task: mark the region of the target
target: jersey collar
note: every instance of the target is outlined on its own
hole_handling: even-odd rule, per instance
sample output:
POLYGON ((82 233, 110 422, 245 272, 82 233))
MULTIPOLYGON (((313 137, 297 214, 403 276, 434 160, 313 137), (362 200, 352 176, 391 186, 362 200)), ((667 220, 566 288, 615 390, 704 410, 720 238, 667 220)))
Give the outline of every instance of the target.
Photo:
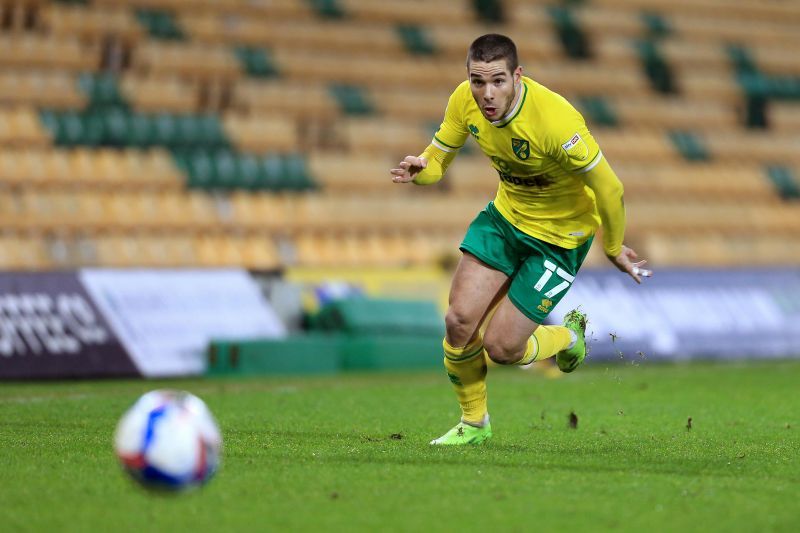
POLYGON ((527 96, 528 88, 522 79, 519 84, 522 85, 522 92, 518 96, 515 106, 502 118, 491 122, 492 125, 498 128, 502 128, 508 125, 520 112, 527 96))

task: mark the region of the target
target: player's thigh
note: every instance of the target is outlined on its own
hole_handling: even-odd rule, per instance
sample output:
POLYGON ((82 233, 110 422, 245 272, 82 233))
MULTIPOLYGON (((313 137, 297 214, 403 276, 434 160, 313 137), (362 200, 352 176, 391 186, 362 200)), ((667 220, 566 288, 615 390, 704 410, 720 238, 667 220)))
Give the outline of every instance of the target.
POLYGON ((465 322, 479 324, 496 302, 504 295, 508 288, 509 278, 506 274, 489 266, 468 252, 464 252, 455 272, 450 289, 448 314, 450 318, 465 322))
POLYGON ((508 297, 518 310, 533 322, 540 324, 544 323, 548 316, 570 289, 580 267, 591 244, 591 240, 575 249, 566 249, 531 239, 530 255, 517 272, 509 288, 508 297))
POLYGON ((513 353, 525 348, 529 338, 540 324, 530 318, 512 302, 506 294, 500 301, 484 333, 484 344, 494 352, 513 353))

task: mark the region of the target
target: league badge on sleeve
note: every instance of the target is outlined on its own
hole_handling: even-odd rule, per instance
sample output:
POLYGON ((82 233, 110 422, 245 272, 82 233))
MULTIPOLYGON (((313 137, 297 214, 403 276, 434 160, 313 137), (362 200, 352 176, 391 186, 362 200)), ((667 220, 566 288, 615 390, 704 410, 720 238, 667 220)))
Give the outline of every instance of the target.
POLYGON ((570 158, 580 161, 586 160, 589 154, 589 149, 585 142, 582 138, 579 133, 576 132, 570 139, 570 140, 562 144, 562 148, 566 151, 570 158))

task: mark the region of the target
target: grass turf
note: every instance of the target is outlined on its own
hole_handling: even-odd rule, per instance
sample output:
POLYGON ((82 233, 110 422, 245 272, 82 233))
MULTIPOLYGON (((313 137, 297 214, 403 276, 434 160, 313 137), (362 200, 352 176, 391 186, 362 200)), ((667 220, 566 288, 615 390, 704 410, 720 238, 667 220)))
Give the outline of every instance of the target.
POLYGON ((319 378, 96 382, 5 384, 0 387, 0 442, 3 467, 0 476, 0 518, 4 531, 227 531, 254 530, 498 530, 579 531, 616 530, 795 531, 800 513, 800 422, 799 405, 800 361, 719 364, 657 365, 645 361, 638 365, 588 365, 561 380, 509 368, 490 372, 489 385, 494 438, 483 446, 468 448, 431 448, 427 443, 457 422, 458 411, 444 373, 354 375, 319 378), (214 480, 200 491, 180 496, 150 495, 132 484, 118 468, 110 446, 116 419, 143 391, 161 387, 180 387, 204 397, 221 424, 225 441, 224 466, 214 480), (574 411, 578 428, 569 428, 568 416, 574 411))

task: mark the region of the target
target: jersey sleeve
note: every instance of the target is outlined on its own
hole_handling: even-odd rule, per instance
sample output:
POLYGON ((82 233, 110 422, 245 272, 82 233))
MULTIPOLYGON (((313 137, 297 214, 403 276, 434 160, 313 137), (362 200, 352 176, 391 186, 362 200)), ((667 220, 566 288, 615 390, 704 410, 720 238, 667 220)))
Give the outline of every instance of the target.
POLYGON ((428 161, 428 166, 415 177, 414 183, 420 185, 429 185, 437 182, 441 179, 460 148, 464 145, 469 134, 465 125, 464 114, 465 105, 464 98, 464 87, 462 83, 450 96, 443 121, 433 138, 431 143, 421 155, 428 161))
POLYGON ((585 173, 595 167, 603 158, 602 153, 596 141, 589 131, 581 114, 563 98, 559 97, 552 100, 552 107, 549 111, 550 118, 545 135, 545 144, 551 157, 566 171, 572 173, 585 173))
MULTIPOLYGON (((465 88, 463 83, 450 96, 445 113, 444 119, 434 136, 432 142, 437 148, 445 152, 454 152, 461 148, 465 143, 469 133, 466 126, 464 114, 465 108, 465 88)), ((467 92, 467 96, 471 97, 467 92)))
POLYGON ((622 184, 605 158, 601 159, 595 167, 584 174, 584 181, 595 193, 598 210, 603 227, 603 248, 607 256, 616 257, 622 251, 626 222, 626 216, 623 197, 624 190, 622 184))

